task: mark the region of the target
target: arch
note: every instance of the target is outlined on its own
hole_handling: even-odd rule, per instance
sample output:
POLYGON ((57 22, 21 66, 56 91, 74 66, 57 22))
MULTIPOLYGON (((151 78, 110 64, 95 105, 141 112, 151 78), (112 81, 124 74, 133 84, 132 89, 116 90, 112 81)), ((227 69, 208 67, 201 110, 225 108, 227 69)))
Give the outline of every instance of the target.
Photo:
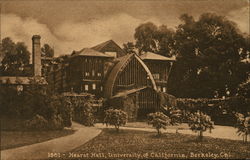
POLYGON ((117 78, 118 78, 120 73, 124 70, 131 60, 134 58, 138 61, 146 72, 152 84, 154 90, 155 89, 156 91, 156 85, 152 75, 150 71, 144 62, 135 54, 128 54, 128 55, 121 57, 118 59, 116 59, 120 62, 117 62, 113 68, 108 76, 107 80, 105 84, 104 95, 104 97, 109 98, 113 96, 113 92, 115 85, 114 87, 117 78))

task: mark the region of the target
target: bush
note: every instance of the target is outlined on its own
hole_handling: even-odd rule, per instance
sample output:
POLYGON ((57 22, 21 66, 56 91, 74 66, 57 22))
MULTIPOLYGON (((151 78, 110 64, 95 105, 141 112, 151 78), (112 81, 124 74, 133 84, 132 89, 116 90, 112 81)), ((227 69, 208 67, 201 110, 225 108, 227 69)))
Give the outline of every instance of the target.
POLYGON ((36 115, 30 120, 25 121, 25 126, 27 129, 34 130, 44 130, 49 128, 48 125, 49 124, 47 120, 42 116, 37 114, 38 115, 36 115))
POLYGON ((243 142, 247 142, 247 138, 250 133, 250 115, 248 112, 248 116, 244 116, 244 115, 240 113, 236 113, 235 115, 237 119, 237 122, 235 127, 238 129, 237 132, 239 136, 242 135, 243 135, 243 142))
POLYGON ((213 128, 213 122, 211 120, 210 116, 207 115, 199 111, 198 111, 194 113, 190 113, 189 118, 189 122, 188 124, 191 130, 195 132, 198 132, 198 137, 201 141, 203 138, 203 132, 207 130, 208 129, 209 129, 211 133, 211 131, 213 128))
POLYGON ((49 122, 49 129, 54 130, 63 129, 64 127, 64 125, 62 117, 59 115, 54 115, 53 117, 49 122))
POLYGON ((104 122, 107 126, 110 125, 114 125, 116 129, 117 132, 119 132, 119 127, 125 125, 127 122, 128 117, 127 113, 119 109, 109 109, 105 111, 105 115, 104 122))
POLYGON ((161 128, 166 129, 167 126, 171 124, 171 122, 170 118, 161 112, 154 112, 156 113, 152 113, 148 114, 148 124, 152 124, 155 129, 157 130, 158 136, 162 135, 161 134, 160 130, 161 128))

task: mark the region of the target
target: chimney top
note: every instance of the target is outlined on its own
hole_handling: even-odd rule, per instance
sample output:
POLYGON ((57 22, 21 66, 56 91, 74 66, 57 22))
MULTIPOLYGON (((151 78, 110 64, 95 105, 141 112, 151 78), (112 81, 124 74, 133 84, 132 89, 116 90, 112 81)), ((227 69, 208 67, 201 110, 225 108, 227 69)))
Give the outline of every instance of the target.
POLYGON ((39 35, 33 35, 32 38, 32 40, 36 39, 40 39, 42 37, 39 35))

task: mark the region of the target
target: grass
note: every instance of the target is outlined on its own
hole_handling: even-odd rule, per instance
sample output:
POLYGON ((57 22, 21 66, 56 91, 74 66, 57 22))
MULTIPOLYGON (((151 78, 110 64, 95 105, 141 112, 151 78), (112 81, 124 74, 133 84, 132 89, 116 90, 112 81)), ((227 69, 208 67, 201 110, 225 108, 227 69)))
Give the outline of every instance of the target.
POLYGON ((225 139, 219 139, 207 137, 205 136, 203 142, 197 141, 197 137, 192 135, 179 134, 169 133, 164 134, 160 137, 157 137, 155 133, 146 132, 142 131, 126 130, 122 130, 118 133, 114 132, 114 129, 104 129, 102 133, 98 136, 85 144, 77 148, 72 151, 76 156, 83 156, 91 159, 102 158, 100 159, 109 158, 116 158, 124 159, 133 158, 139 159, 140 158, 151 158, 155 159, 158 158, 162 159, 171 158, 205 158, 209 159, 216 158, 250 158, 250 143, 244 144, 240 141, 229 140, 225 139))
POLYGON ((37 143, 46 141, 52 139, 60 137, 69 135, 74 133, 76 131, 72 130, 56 130, 54 131, 1 131, 1 150, 13 148, 23 146, 37 143))

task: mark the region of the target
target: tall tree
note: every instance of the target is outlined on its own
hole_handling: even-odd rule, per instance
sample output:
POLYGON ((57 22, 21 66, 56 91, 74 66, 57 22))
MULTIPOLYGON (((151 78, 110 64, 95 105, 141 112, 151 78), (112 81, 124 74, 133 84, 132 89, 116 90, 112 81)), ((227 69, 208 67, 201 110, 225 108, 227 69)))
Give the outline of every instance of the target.
POLYGON ((134 43, 132 42, 128 42, 123 44, 123 49, 127 54, 136 53, 135 48, 136 50, 134 43))
POLYGON ((173 39, 174 31, 168 28, 165 25, 157 26, 151 22, 147 22, 138 26, 135 30, 134 39, 135 37, 136 42, 135 47, 139 50, 139 54, 141 54, 143 52, 152 52, 166 56, 171 56, 173 52, 172 53, 173 45, 173 39))
POLYGON ((49 57, 54 57, 54 50, 50 45, 46 44, 45 43, 41 49, 42 53, 42 56, 49 57))
POLYGON ((7 38, 2 39, 2 45, 1 52, 4 56, 1 63, 1 70, 3 75, 19 75, 23 73, 24 67, 25 65, 29 64, 30 53, 27 49, 27 47, 23 42, 19 42, 15 43, 9 37, 5 37, 7 38))
POLYGON ((180 19, 184 22, 178 26, 174 39, 175 43, 174 49, 178 52, 177 62, 175 66, 174 72, 172 75, 169 86, 170 92, 181 97, 213 97, 216 92, 219 96, 234 95, 237 87, 240 83, 246 80, 249 64, 240 61, 249 53, 249 48, 247 48, 246 40, 237 28, 236 24, 228 20, 224 17, 209 13, 201 15, 198 21, 195 21, 193 17, 186 14, 182 15, 180 19))

